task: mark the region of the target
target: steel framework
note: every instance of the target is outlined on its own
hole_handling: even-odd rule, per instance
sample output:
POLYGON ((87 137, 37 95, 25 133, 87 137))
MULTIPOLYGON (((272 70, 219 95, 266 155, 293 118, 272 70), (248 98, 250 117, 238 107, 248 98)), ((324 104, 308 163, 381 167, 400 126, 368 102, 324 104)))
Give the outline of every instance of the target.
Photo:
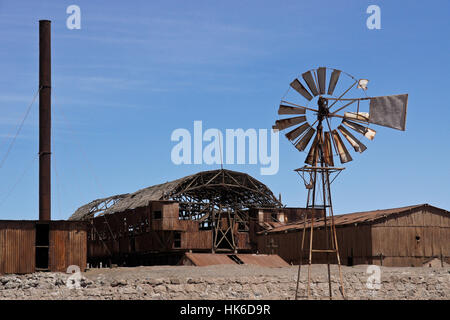
POLYGON ((180 219, 197 220, 201 225, 201 229, 213 229, 212 252, 223 251, 237 251, 237 246, 234 231, 237 224, 240 231, 249 231, 249 222, 248 209, 251 207, 280 207, 281 203, 275 198, 270 190, 260 182, 248 175, 222 169, 222 170, 200 172, 191 180, 179 185, 175 190, 164 196, 165 200, 174 200, 180 203, 180 219))
MULTIPOLYGON (((70 220, 89 220, 103 215, 107 224, 110 219, 106 216, 124 211, 148 206, 151 201, 176 201, 179 205, 178 220, 191 220, 199 222, 199 230, 212 230, 212 236, 211 251, 237 251, 238 247, 235 231, 249 231, 250 227, 249 209, 255 207, 262 208, 279 208, 283 205, 263 183, 244 173, 223 169, 218 170, 204 171, 177 180, 149 187, 130 194, 124 194, 96 200, 79 208, 70 218, 70 220)), ((112 236, 115 232, 109 228, 109 232, 112 236)))
MULTIPOLYGON (((328 167, 324 154, 323 147, 323 140, 319 138, 317 150, 319 166, 314 162, 312 166, 305 166, 296 170, 301 176, 308 191, 307 200, 307 208, 319 210, 311 210, 309 237, 308 262, 308 273, 307 280, 306 297, 310 299, 311 266, 313 253, 325 253, 327 265, 329 292, 329 298, 332 299, 332 294, 329 253, 336 254, 340 283, 339 290, 343 297, 345 298, 338 244, 335 226, 332 203, 330 174, 336 174, 335 178, 345 168, 328 167), (322 212, 322 218, 324 222, 325 240, 325 248, 313 248, 314 223, 316 212, 322 212), (305 178, 305 174, 309 175, 309 182, 305 178)), ((297 282, 295 297, 297 301, 299 282, 304 250, 307 218, 305 214, 303 226, 297 282)), ((323 128, 319 119, 318 132, 318 137, 322 137, 323 128)))

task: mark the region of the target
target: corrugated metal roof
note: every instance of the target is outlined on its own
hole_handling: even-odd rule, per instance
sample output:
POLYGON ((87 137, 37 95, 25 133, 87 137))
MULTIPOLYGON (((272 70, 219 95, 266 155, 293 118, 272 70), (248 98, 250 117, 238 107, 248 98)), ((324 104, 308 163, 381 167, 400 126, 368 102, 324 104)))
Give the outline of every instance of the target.
POLYGON ((266 230, 269 230, 278 227, 280 227, 286 225, 280 222, 270 221, 266 221, 268 222, 258 222, 258 225, 262 228, 266 230))
POLYGON ((186 253, 185 256, 187 258, 196 266, 207 266, 211 265, 230 264, 237 264, 226 255, 222 254, 194 253, 186 253))
POLYGON ((279 256, 275 254, 268 255, 262 254, 237 254, 236 256, 242 261, 246 264, 255 265, 266 267, 283 267, 288 266, 290 265, 279 256))
POLYGON ((256 265, 266 267, 282 267, 289 266, 289 264, 277 255, 257 254, 223 254, 201 253, 186 253, 184 258, 188 259, 196 266, 201 266, 218 265, 229 264, 233 265, 238 264, 229 256, 235 256, 245 264, 250 265, 256 265))
MULTIPOLYGON (((441 210, 444 212, 449 213, 448 211, 435 207, 431 206, 427 204, 418 204, 420 205, 415 205, 397 208, 386 209, 362 212, 358 212, 347 214, 338 215, 334 216, 334 221, 336 226, 343 225, 358 223, 363 223, 372 222, 392 215, 404 213, 421 207, 428 206, 441 210)), ((298 221, 291 224, 287 224, 283 226, 275 227, 269 230, 259 232, 260 234, 271 233, 285 232, 298 230, 303 229, 304 225, 304 221, 298 221)), ((324 227, 324 222, 323 218, 314 220, 314 227, 324 227)), ((306 228, 310 227, 310 219, 306 223, 306 228)), ((329 224, 329 217, 327 220, 329 224)))

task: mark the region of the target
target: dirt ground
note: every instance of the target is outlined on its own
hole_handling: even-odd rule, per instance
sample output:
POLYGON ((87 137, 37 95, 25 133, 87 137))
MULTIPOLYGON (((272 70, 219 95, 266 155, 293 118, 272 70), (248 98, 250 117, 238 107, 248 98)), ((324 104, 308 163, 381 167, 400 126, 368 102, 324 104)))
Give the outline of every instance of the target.
MULTIPOLYGON (((145 278, 149 276, 153 278, 176 278, 180 279, 199 278, 214 278, 247 277, 269 277, 273 276, 278 277, 297 278, 298 266, 294 266, 278 268, 271 268, 252 265, 214 265, 205 267, 187 266, 145 266, 129 268, 124 267, 110 268, 98 268, 90 269, 86 272, 82 274, 90 279, 94 279, 100 276, 104 276, 111 279, 128 279, 132 280, 145 278)), ((400 274, 408 273, 420 275, 428 275, 435 270, 442 270, 439 268, 419 268, 407 267, 403 268, 387 267, 381 267, 382 273, 393 274, 397 273, 400 274)), ((346 274, 361 273, 365 273, 367 269, 368 265, 361 265, 352 267, 342 266, 342 271, 346 274)), ((313 265, 311 269, 311 278, 317 276, 322 277, 327 275, 327 270, 326 265, 313 265)), ((330 272, 337 275, 338 271, 338 267, 332 264, 330 272)), ((303 274, 308 271, 308 266, 302 266, 301 273, 303 274)))

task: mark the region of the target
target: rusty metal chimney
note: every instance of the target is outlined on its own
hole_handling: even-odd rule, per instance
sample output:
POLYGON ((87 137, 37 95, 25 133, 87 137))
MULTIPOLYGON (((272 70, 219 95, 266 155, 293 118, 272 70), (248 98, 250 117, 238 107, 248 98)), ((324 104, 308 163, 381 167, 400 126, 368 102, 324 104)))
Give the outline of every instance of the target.
POLYGON ((39 95, 39 221, 51 220, 51 21, 47 20, 39 20, 39 86, 40 90, 39 95))

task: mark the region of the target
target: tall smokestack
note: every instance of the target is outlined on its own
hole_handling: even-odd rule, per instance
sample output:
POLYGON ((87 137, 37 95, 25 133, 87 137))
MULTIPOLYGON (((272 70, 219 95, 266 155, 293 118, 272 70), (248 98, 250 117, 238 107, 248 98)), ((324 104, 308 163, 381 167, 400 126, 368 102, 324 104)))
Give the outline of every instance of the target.
POLYGON ((51 21, 47 20, 39 20, 39 86, 40 90, 39 97, 39 220, 51 220, 51 21))

